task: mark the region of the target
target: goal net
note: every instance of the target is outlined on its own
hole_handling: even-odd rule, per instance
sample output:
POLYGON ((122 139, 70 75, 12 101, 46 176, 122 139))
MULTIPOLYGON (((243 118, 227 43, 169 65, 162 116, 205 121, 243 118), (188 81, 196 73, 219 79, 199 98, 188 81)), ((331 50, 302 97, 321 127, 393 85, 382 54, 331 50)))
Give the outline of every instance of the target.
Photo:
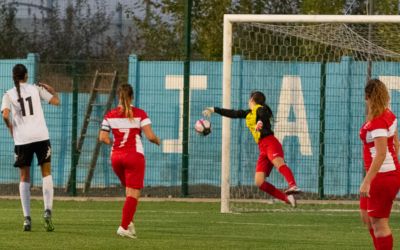
MULTIPOLYGON (((362 149, 358 134, 359 129, 365 119, 364 87, 367 79, 378 78, 384 82, 391 91, 391 106, 396 114, 400 109, 400 16, 336 16, 224 15, 223 108, 247 109, 247 101, 252 90, 260 90, 266 95, 267 103, 274 113, 273 126, 275 135, 282 143, 287 164, 293 171, 298 185, 303 192, 298 199, 356 199, 363 174, 362 149)), ((254 184, 255 168, 259 151, 243 120, 231 120, 223 117, 222 159, 221 212, 256 211, 267 209, 266 202, 275 202, 270 196, 259 190, 254 184)), ((267 180, 281 190, 287 188, 287 182, 274 168, 267 180)))

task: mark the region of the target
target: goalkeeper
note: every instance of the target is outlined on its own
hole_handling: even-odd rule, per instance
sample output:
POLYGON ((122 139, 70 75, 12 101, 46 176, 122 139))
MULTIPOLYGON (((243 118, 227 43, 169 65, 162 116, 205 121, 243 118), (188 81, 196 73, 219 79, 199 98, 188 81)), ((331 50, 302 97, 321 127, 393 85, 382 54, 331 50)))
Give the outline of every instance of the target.
POLYGON ((293 195, 301 192, 301 190, 297 187, 295 179, 291 170, 286 164, 284 160, 284 154, 281 143, 279 141, 274 135, 271 126, 271 120, 274 118, 272 112, 268 105, 265 103, 266 99, 264 94, 258 90, 251 93, 248 103, 250 109, 246 110, 232 110, 215 107, 208 107, 203 111, 203 115, 209 117, 214 112, 226 117, 233 118, 239 118, 246 119, 246 124, 253 136, 256 143, 258 144, 260 152, 256 167, 255 182, 259 189, 289 204, 294 207, 297 205, 293 195), (283 192, 278 189, 270 183, 265 180, 270 174, 270 173, 274 166, 284 178, 288 184, 288 188, 283 192))

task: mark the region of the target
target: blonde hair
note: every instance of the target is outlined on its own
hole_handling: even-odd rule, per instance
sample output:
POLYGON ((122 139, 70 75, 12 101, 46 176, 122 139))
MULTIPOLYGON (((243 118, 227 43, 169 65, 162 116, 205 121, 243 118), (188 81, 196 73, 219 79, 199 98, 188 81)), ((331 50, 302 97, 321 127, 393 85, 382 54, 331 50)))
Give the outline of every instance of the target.
POLYGON ((123 84, 119 86, 117 91, 119 99, 120 104, 122 107, 122 113, 129 119, 133 119, 133 112, 131 107, 131 103, 133 99, 133 91, 132 87, 128 84, 123 84))
POLYGON ((367 118, 367 120, 371 120, 378 116, 384 112, 387 107, 388 109, 390 99, 388 90, 383 82, 377 79, 372 79, 367 82, 367 83, 365 87, 365 96, 367 100, 368 98, 369 104, 367 118))

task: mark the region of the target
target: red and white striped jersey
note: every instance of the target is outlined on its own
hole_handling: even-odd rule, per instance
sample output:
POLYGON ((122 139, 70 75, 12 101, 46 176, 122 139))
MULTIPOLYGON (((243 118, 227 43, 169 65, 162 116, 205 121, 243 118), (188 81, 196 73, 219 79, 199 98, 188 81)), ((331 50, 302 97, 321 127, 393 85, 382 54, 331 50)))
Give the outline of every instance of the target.
POLYGON ((133 119, 128 118, 123 114, 121 106, 109 111, 104 117, 101 127, 102 131, 112 132, 114 139, 112 149, 113 153, 115 151, 136 152, 140 153, 144 155, 143 146, 141 140, 141 127, 151 124, 151 122, 147 115, 145 111, 138 108, 132 107, 133 119))
POLYGON ((398 158, 395 151, 394 143, 394 139, 395 133, 397 126, 397 119, 395 115, 387 108, 382 114, 370 121, 365 122, 360 130, 360 137, 363 143, 363 152, 364 166, 367 172, 368 171, 373 159, 376 155, 376 149, 374 143, 374 139, 380 137, 387 137, 387 146, 386 157, 379 171, 380 172, 387 172, 395 170, 399 168, 398 158))

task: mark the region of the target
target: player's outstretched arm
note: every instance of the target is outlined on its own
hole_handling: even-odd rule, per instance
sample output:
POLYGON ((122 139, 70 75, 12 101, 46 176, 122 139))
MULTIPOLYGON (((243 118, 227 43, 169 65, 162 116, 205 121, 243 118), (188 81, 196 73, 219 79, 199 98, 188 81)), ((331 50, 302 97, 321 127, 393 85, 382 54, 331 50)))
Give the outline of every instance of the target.
POLYGON ((157 145, 160 145, 161 141, 160 140, 154 133, 150 124, 149 124, 147 125, 146 125, 142 127, 142 131, 143 131, 147 139, 151 142, 157 145))
POLYGON ((216 113, 226 117, 233 118, 246 118, 247 114, 251 111, 249 110, 236 110, 226 109, 215 107, 206 107, 202 112, 204 116, 209 117, 210 117, 212 113, 216 113))
POLYGON ((107 131, 101 130, 99 134, 99 141, 103 142, 104 143, 109 145, 111 144, 111 140, 109 136, 109 132, 107 131))

